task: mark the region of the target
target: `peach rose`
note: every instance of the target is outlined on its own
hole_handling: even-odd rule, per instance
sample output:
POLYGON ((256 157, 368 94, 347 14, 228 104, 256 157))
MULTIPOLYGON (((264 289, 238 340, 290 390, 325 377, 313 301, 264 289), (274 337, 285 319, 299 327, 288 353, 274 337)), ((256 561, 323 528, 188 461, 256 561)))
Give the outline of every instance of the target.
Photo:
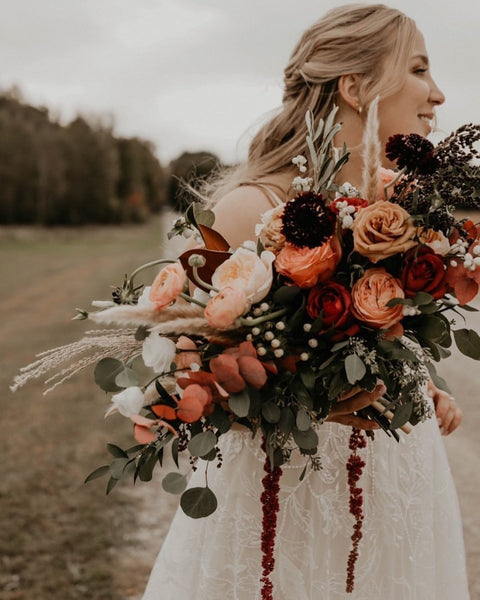
POLYGON ((379 201, 358 211, 353 227, 354 249, 363 256, 368 258, 374 263, 391 256, 408 250, 418 244, 414 240, 416 229, 408 212, 399 205, 386 201, 379 201))
POLYGON ((341 246, 336 236, 331 236, 323 245, 313 248, 300 248, 287 242, 277 256, 275 262, 276 271, 289 278, 300 287, 305 288, 310 288, 316 285, 317 283, 326 281, 332 277, 341 259, 341 246))
POLYGON ((280 205, 263 213, 261 217, 262 223, 256 226, 255 233, 262 241, 266 247, 270 247, 277 250, 284 246, 286 240, 282 232, 283 223, 284 205, 280 205))
POLYGON ((256 303, 262 300, 268 293, 272 284, 273 276, 272 264, 276 256, 271 251, 263 251, 259 257, 256 252, 243 248, 239 248, 233 253, 231 257, 222 263, 215 271, 212 277, 212 285, 218 289, 223 290, 228 287, 239 287, 243 289, 247 299, 250 304, 256 303))
MULTIPOLYGON (((392 170, 381 167, 378 170, 378 178, 379 182, 378 191, 378 200, 385 200, 385 186, 392 182, 399 174, 392 170)), ((393 194, 394 186, 387 189, 387 196, 389 200, 393 194)))
POLYGON ((425 245, 429 247, 437 254, 441 256, 445 256, 449 253, 450 249, 450 243, 447 237, 440 231, 436 231, 432 229, 426 229, 422 227, 417 229, 417 236, 420 242, 425 245))
POLYGON ((404 298, 405 295, 399 281, 390 274, 383 268, 372 268, 367 270, 364 274, 354 285, 351 292, 352 300, 351 313, 359 320, 374 328, 388 329, 400 321, 403 316, 403 305, 397 305, 390 308, 385 305, 394 298, 404 298))
POLYGON ((177 350, 182 350, 182 352, 178 352, 175 358, 175 364, 178 369, 182 369, 191 368, 191 364, 195 364, 201 366, 202 362, 200 354, 197 351, 197 347, 194 341, 187 337, 182 335, 179 338, 176 344, 177 350))
POLYGON ((204 313, 208 323, 213 327, 222 330, 226 329, 233 325, 236 319, 244 313, 249 308, 249 304, 245 292, 242 288, 229 286, 223 289, 208 302, 204 313))
POLYGON ((162 269, 153 282, 149 294, 149 300, 154 304, 156 309, 160 310, 170 305, 178 296, 182 291, 184 287, 186 279, 186 274, 180 263, 175 262, 162 269))

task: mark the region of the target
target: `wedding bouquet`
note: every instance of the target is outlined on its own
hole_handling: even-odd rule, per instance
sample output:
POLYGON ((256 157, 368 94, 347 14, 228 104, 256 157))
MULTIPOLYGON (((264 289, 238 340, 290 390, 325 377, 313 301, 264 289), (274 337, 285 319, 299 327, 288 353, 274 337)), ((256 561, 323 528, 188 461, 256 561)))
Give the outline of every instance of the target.
MULTIPOLYGON (((480 127, 465 125, 436 147, 418 135, 395 135, 387 144, 387 156, 399 166, 396 172, 380 168, 375 103, 371 105, 366 128, 363 192, 348 184, 337 185, 334 180, 349 157, 347 148, 337 149, 332 143, 341 126, 335 123, 336 108, 326 119, 315 124, 311 113, 306 114, 306 156, 292 158, 300 173, 293 181, 296 197, 262 215, 254 240, 247 240, 235 251, 214 228, 214 213, 195 202, 175 224, 169 236, 194 232, 201 244, 173 260, 156 260, 139 268, 114 290, 112 300, 93 303, 100 311, 78 310, 77 318, 122 328, 89 331, 81 341, 45 353, 17 377, 13 389, 51 370, 57 371, 49 381, 52 389, 87 365, 94 365, 95 382, 112 397, 106 415, 118 412, 132 421, 137 445, 126 449, 108 443, 113 460, 90 474, 86 481, 108 474, 107 494, 123 476, 148 481, 168 450, 179 468, 179 453, 186 453, 194 470, 201 461, 220 464, 219 440, 237 422, 262 437, 266 455, 263 505, 263 598, 271 598, 274 541, 281 468, 295 451, 305 456, 305 468, 321 469, 321 457, 317 455, 317 430, 340 399, 356 390, 372 391, 382 382, 386 389, 381 401, 361 411, 363 417, 375 420, 393 438, 432 415, 424 390, 429 379, 443 389, 447 384, 437 375, 434 363, 448 356, 453 339, 462 353, 480 360, 480 337, 472 330, 456 327, 451 315, 474 309, 467 304, 476 296, 480 282, 480 227, 469 220, 455 220, 452 211, 459 202, 478 208, 480 180, 475 144, 480 138, 480 127), (148 288, 134 282, 140 271, 158 265, 164 266, 148 288)), ((357 452, 367 442, 359 430, 353 430, 350 442, 352 453, 347 465, 350 490, 350 510, 355 519, 352 551, 348 560, 347 591, 353 590, 353 572, 363 520, 361 490, 357 485, 364 464, 357 452)), ((180 507, 192 518, 206 517, 216 510, 217 500, 210 486, 187 488, 188 478, 181 468, 162 477, 165 491, 181 495, 180 507)))

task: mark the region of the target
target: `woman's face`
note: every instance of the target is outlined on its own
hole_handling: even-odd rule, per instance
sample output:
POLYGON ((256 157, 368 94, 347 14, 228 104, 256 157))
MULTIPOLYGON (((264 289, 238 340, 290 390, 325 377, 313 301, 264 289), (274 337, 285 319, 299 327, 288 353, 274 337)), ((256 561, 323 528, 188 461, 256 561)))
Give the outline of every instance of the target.
POLYGON ((433 121, 435 114, 435 108, 443 103, 445 99, 444 95, 435 83, 429 69, 429 63, 424 40, 422 34, 417 31, 411 54, 407 62, 407 71, 404 83, 399 91, 379 103, 379 133, 381 141, 384 145, 390 136, 396 134, 407 134, 414 133, 426 136, 432 131, 433 121))

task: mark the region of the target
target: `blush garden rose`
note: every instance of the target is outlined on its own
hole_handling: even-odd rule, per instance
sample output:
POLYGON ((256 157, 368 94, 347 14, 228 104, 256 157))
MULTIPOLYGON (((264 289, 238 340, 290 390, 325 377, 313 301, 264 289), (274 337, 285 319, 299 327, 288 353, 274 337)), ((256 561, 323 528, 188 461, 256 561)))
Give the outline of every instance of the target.
POLYGON ((402 305, 397 305, 389 308, 386 303, 395 298, 404 298, 405 294, 398 280, 389 273, 383 268, 372 268, 367 270, 364 274, 354 285, 352 289, 352 312, 355 317, 362 322, 374 328, 381 329, 388 329, 398 323, 403 318, 403 309, 402 305))

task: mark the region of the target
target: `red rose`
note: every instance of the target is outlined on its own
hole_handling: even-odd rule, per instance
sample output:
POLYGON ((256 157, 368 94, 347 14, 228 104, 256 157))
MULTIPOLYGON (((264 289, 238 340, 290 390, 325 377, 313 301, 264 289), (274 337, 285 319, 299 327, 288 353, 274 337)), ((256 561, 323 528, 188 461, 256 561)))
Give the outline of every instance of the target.
POLYGON ((316 319, 321 313, 323 317, 323 326, 322 333, 331 327, 340 330, 340 333, 335 335, 333 339, 340 339, 346 335, 353 335, 358 332, 359 328, 358 324, 352 324, 353 319, 350 310, 352 302, 349 291, 340 283, 330 282, 324 285, 318 286, 311 289, 308 296, 306 309, 308 314, 312 319, 316 319))
POLYGON ((445 295, 446 291, 444 262, 441 256, 437 255, 428 247, 422 246, 411 250, 406 254, 401 275, 401 280, 405 293, 406 297, 414 297, 417 292, 426 292, 432 295, 436 300, 445 295))

